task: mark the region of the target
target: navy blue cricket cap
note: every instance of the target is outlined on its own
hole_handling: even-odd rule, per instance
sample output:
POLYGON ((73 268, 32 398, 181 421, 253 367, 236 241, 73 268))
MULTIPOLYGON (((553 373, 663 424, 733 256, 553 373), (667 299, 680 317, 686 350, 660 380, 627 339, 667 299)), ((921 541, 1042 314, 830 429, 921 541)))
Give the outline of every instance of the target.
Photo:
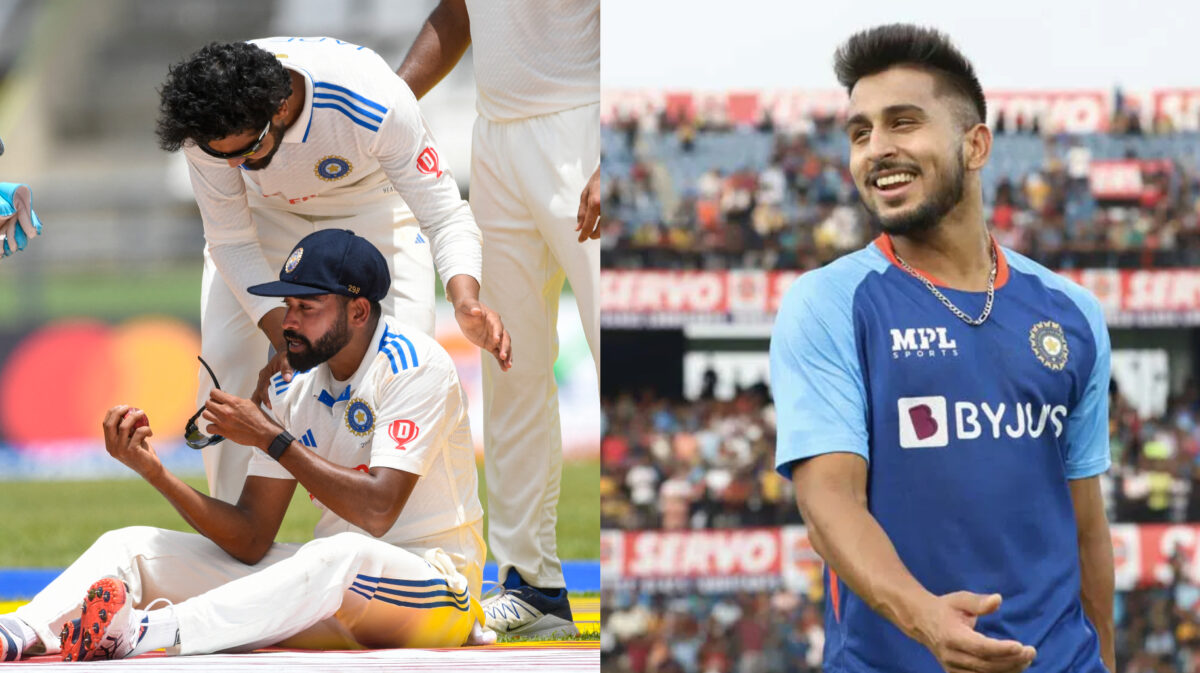
POLYGON ((253 295, 273 297, 302 297, 326 294, 337 294, 350 297, 364 297, 372 301, 380 301, 387 295, 391 285, 391 277, 384 257, 372 243, 349 230, 328 229, 315 232, 302 239, 295 247, 280 271, 279 280, 249 287, 247 291, 253 295))

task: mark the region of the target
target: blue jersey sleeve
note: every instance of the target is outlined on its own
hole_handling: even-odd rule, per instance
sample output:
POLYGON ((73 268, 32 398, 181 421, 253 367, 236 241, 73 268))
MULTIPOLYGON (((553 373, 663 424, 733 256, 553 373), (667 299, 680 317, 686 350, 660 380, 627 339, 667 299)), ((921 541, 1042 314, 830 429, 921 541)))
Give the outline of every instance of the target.
POLYGON ((1101 306, 1095 297, 1082 288, 1072 285, 1068 293, 1084 314, 1092 331, 1095 348, 1095 358, 1090 376, 1081 399, 1068 416, 1066 431, 1066 474, 1068 479, 1082 479, 1103 473, 1110 467, 1109 422, 1108 406, 1111 359, 1110 341, 1101 306))
POLYGON ((834 452, 852 452, 869 460, 866 412, 866 391, 857 351, 853 315, 854 288, 859 279, 835 274, 828 267, 801 276, 786 293, 773 328, 770 346, 770 373, 777 418, 776 470, 790 480, 796 462, 817 455, 834 452))

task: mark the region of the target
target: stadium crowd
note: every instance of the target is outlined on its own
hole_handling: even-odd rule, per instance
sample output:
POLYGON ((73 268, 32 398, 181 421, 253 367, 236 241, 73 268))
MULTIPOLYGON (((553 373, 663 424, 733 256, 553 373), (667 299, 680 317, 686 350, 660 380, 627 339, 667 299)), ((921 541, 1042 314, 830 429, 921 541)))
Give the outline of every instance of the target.
MULTIPOLYGON (((609 268, 713 269, 718 268, 810 269, 863 246, 878 233, 861 207, 846 164, 847 144, 833 120, 817 120, 808 132, 781 132, 765 124, 756 129, 698 128, 690 124, 672 125, 665 120, 648 125, 632 118, 604 129, 604 267, 609 268)), ((1173 134, 1173 144, 1161 144, 1167 138, 1120 135, 1068 136, 998 135, 984 181, 988 221, 1000 242, 1053 268, 1182 266, 1200 264, 1200 135, 1173 134), (1089 185, 1089 167, 1094 158, 1147 158, 1139 193, 1121 200, 1096 197, 1089 185)))
MULTIPOLYGON (((602 671, 613 673, 820 673, 825 635, 821 598, 781 591, 680 597, 607 591, 602 598, 602 671)), ((1200 673, 1200 584, 1195 577, 1186 577, 1177 564, 1173 581, 1165 587, 1116 593, 1116 645, 1118 670, 1128 673, 1200 673)))
MULTIPOLYGON (((714 376, 707 390, 695 401, 670 400, 649 391, 602 399, 602 527, 624 530, 722 528, 801 523, 790 484, 772 470, 776 423, 768 389, 762 384, 741 389, 729 400, 712 395, 714 376)), ((604 596, 605 670, 639 673, 678 671, 685 673, 780 671, 818 671, 823 640, 820 595, 797 596, 786 591, 672 599, 619 589, 604 596)), ((1169 401, 1166 415, 1143 421, 1114 385, 1110 391, 1110 442, 1114 465, 1103 481, 1112 522, 1200 522, 1200 388, 1191 383, 1169 401)), ((1167 586, 1119 593, 1117 611, 1120 669, 1131 673, 1200 672, 1200 577, 1190 576, 1177 555, 1171 582, 1167 586)))

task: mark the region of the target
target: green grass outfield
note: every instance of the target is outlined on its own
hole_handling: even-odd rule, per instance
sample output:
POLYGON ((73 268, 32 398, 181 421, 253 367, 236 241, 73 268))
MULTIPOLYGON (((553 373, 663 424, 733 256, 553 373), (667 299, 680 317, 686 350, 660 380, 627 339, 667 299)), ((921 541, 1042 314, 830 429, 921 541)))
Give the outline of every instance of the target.
MULTIPOLYGON (((146 525, 191 532, 190 528, 160 494, 143 481, 135 477, 127 480, 54 482, 0 482, 0 510, 4 515, 0 528, 0 567, 66 567, 100 535, 109 530, 131 525, 146 525)), ((558 548, 562 559, 599 559, 599 460, 564 461, 558 528, 558 548)), ((320 511, 310 503, 305 491, 298 487, 277 539, 287 542, 309 541, 320 511)), ((203 493, 207 491, 203 477, 184 479, 203 493)), ((480 498, 486 506, 483 471, 480 465, 480 498)))

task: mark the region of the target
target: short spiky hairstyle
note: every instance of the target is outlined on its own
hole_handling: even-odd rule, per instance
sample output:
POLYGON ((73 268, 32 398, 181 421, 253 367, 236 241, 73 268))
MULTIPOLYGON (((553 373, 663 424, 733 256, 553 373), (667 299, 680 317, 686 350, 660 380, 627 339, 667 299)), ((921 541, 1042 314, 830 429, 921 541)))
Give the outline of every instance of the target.
POLYGON ((290 76, 274 55, 252 44, 242 42, 214 43, 204 47, 187 59, 171 67, 161 90, 160 114, 156 131, 161 149, 172 152, 178 150, 188 140, 204 143, 252 130, 257 132, 266 126, 282 102, 292 92, 290 76))
POLYGON ((834 70, 839 82, 850 92, 861 78, 880 73, 892 67, 906 65, 928 69, 937 75, 941 83, 970 104, 976 116, 969 123, 983 123, 986 119, 986 102, 983 91, 970 61, 953 45, 948 36, 934 29, 907 24, 889 24, 868 29, 855 34, 836 50, 834 58, 834 70))

